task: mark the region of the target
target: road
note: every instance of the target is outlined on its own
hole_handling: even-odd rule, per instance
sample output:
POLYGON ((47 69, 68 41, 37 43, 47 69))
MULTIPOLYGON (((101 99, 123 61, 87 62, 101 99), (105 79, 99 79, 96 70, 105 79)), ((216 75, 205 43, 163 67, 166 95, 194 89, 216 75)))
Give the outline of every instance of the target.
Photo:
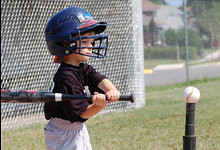
MULTIPOLYGON (((183 66, 179 65, 179 67, 167 67, 154 69, 151 71, 145 74, 145 86, 156 86, 167 85, 175 83, 179 83, 187 81, 186 72, 186 68, 183 66)), ((215 63, 210 63, 202 64, 194 66, 189 67, 189 78, 190 80, 199 79, 216 77, 220 77, 220 62, 213 62, 215 63)))

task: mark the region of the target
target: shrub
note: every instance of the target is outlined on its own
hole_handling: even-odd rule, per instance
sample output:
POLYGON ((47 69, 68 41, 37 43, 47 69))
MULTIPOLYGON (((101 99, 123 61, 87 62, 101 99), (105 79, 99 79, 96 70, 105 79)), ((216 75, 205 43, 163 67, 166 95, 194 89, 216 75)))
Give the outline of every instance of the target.
MULTIPOLYGON (((199 49, 195 47, 191 46, 189 46, 188 49, 189 59, 193 60, 199 57, 199 49)), ((180 58, 185 59, 186 59, 186 52, 185 47, 180 47, 180 58)))
MULTIPOLYGON (((177 59, 177 47, 149 47, 151 48, 146 48, 144 51, 144 59, 177 59)), ((199 56, 199 52, 198 48, 194 47, 190 47, 188 48, 189 52, 189 58, 191 59, 195 59, 199 56)), ((180 47, 179 50, 180 57, 181 59, 185 59, 186 58, 185 55, 186 55, 185 51, 185 47, 180 47)))

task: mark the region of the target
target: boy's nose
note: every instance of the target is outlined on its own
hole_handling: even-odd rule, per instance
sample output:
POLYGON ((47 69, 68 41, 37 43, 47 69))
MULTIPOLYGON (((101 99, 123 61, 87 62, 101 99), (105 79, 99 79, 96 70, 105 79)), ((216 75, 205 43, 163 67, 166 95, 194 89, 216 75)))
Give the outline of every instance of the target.
POLYGON ((93 47, 92 43, 90 44, 88 49, 91 51, 93 47))
POLYGON ((92 51, 92 45, 90 45, 88 49, 90 51, 92 51))

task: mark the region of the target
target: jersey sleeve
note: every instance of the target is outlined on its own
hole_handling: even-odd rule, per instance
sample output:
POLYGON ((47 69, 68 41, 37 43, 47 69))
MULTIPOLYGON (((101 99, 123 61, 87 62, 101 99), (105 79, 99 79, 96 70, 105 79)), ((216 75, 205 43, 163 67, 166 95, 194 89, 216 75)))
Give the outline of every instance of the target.
POLYGON ((99 88, 98 87, 99 83, 104 79, 107 78, 107 77, 103 75, 98 72, 91 66, 87 64, 86 63, 83 67, 83 73, 85 81, 85 84, 88 85, 90 92, 92 95, 95 92, 103 93, 104 95, 104 91, 103 91, 99 88))

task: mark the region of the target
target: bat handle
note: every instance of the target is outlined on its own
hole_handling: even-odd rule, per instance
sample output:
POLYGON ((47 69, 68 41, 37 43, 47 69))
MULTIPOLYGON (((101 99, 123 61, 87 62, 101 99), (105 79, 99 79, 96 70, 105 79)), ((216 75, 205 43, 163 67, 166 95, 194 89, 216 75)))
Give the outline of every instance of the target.
MULTIPOLYGON (((129 101, 133 103, 134 103, 134 95, 132 94, 130 95, 122 95, 120 96, 119 101, 129 101)), ((89 97, 88 95, 88 100, 92 100, 92 97, 95 95, 90 95, 89 97)), ((107 96, 106 99, 108 102, 107 96)))
POLYGON ((119 99, 119 101, 129 101, 133 103, 134 103, 134 95, 132 94, 130 95, 121 95, 119 99))

